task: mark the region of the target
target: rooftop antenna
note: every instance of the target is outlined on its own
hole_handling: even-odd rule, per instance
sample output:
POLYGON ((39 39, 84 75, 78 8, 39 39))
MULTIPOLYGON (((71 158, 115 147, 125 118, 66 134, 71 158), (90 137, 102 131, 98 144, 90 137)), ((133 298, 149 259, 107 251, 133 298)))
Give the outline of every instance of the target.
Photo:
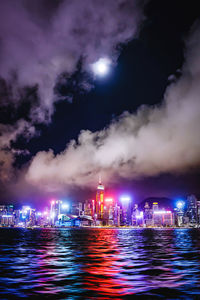
POLYGON ((101 178, 102 179, 101 177, 101 172, 99 175, 99 184, 103 183, 102 182, 101 178))

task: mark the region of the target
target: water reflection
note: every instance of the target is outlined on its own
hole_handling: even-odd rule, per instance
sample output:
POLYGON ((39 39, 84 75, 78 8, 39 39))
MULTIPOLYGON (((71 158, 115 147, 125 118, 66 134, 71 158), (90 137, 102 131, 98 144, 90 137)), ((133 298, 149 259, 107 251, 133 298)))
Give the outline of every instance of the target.
POLYGON ((85 263, 83 268, 84 274, 84 287, 88 292, 88 296, 101 296, 101 298, 107 296, 112 297, 118 299, 119 295, 128 293, 129 288, 131 287, 122 276, 119 276, 119 270, 125 263, 121 261, 120 254, 118 247, 118 239, 116 230, 97 230, 90 233, 88 242, 86 246, 86 251, 84 251, 85 263))
POLYGON ((200 230, 196 229, 136 229, 132 230, 118 229, 39 229, 35 230, 21 229, 0 229, 0 241, 1 245, 0 252, 0 299, 15 299, 23 297, 62 299, 120 299, 137 297, 146 297, 143 299, 194 299, 199 297, 200 261, 199 255, 200 249, 200 230))

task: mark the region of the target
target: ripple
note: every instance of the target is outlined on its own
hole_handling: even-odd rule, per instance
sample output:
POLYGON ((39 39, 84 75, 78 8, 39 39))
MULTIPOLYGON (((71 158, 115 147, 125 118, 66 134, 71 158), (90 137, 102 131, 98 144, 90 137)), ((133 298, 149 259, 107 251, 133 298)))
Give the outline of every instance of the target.
POLYGON ((0 241, 1 245, 0 252, 0 299, 15 299, 28 297, 30 299, 40 298, 57 299, 131 299, 135 297, 139 299, 198 299, 200 284, 200 229, 176 229, 172 230, 138 229, 134 230, 120 229, 89 229, 37 229, 33 230, 23 229, 0 229, 0 241))

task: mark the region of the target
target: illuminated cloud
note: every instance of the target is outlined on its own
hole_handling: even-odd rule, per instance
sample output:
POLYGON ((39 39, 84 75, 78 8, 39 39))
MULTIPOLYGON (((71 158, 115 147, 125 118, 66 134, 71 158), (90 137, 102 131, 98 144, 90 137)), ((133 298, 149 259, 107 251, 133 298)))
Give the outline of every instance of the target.
POLYGON ((27 173, 26 178, 29 182, 38 186, 45 187, 53 186, 59 189, 63 186, 69 185, 86 186, 93 185, 96 181, 100 170, 105 182, 111 182, 120 178, 136 178, 157 175, 161 173, 174 173, 187 171, 199 166, 200 162, 200 87, 200 26, 196 25, 192 30, 191 35, 186 44, 187 48, 185 64, 182 69, 182 75, 167 88, 162 105, 151 107, 142 106, 135 115, 126 112, 117 120, 115 120, 106 128, 98 132, 82 131, 80 134, 77 142, 71 141, 63 152, 55 156, 52 150, 45 152, 39 152, 33 159, 27 173))
MULTIPOLYGON (((23 119, 19 120, 13 126, 0 124, 0 150, 4 151, 6 141, 6 147, 10 148, 11 141, 15 140, 19 134, 26 136, 27 131, 33 132, 33 126, 37 123, 49 123, 54 112, 54 104, 58 99, 54 92, 54 88, 60 75, 64 72, 69 78, 76 70, 78 62, 82 59, 82 68, 86 71, 91 71, 89 66, 103 56, 107 56, 114 62, 117 58, 119 53, 116 49, 119 44, 127 42, 135 36, 139 24, 142 18, 142 9, 145 1, 133 0, 135 1, 125 0, 75 0, 71 1, 65 0, 57 0, 53 1, 41 0, 28 1, 20 0, 15 1, 9 0, 4 1, 0 1, 0 89, 6 88, 8 95, 0 97, 1 106, 6 106, 13 107, 14 111, 23 101, 29 104, 30 110, 26 119, 29 123, 23 119), (35 97, 27 97, 25 92, 27 87, 35 88, 35 97), (24 130, 22 130, 22 124, 24 124, 24 130)), ((90 84, 85 80, 81 85, 83 89, 88 90, 90 84)), ((72 100, 70 94, 68 99, 72 100)))
MULTIPOLYGON (((36 106, 33 102, 32 105, 31 116, 34 121, 41 122, 48 122, 54 110, 54 103, 56 99, 53 91, 57 77, 63 72, 71 74, 75 71, 78 61, 82 57, 84 62, 83 67, 89 70, 89 65, 105 55, 114 60, 117 58, 118 54, 115 47, 120 43, 125 43, 134 37, 140 20, 142 16, 142 4, 145 1, 113 0, 94 0, 52 1, 40 0, 28 1, 20 0, 16 1, 8 0, 0 2, 0 33, 1 45, 0 68, 0 76, 9 82, 15 92, 20 88, 27 86, 38 86, 39 102, 36 106)), ((20 101, 16 92, 14 96, 16 106, 16 101, 20 101)))

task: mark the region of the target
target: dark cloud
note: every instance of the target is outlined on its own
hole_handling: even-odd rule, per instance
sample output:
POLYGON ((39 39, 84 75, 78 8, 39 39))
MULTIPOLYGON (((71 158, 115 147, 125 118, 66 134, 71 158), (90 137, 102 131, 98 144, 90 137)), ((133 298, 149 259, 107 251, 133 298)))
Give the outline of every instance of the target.
MULTIPOLYGON (((32 1, 26 0, 15 1, 8 0, 0 2, 0 79, 1 91, 0 95, 1 106, 16 109, 23 103, 28 103, 27 116, 22 116, 11 125, 0 124, 0 138, 1 162, 6 157, 5 165, 10 157, 10 165, 14 159, 12 151, 8 156, 8 150, 19 135, 33 135, 35 123, 49 123, 54 110, 54 103, 59 99, 53 92, 58 78, 62 78, 61 74, 66 74, 65 79, 70 77, 76 70, 78 62, 82 59, 82 68, 86 71, 90 71, 90 65, 102 56, 109 56, 114 62, 117 58, 119 53, 117 46, 130 40, 135 36, 139 24, 142 19, 142 9, 145 1, 113 0, 68 0, 58 1, 36 0, 32 1), (26 91, 30 88, 36 89, 35 96, 31 96, 26 91)), ((90 86, 87 81, 83 81, 81 87, 87 90, 90 86)))
MULTIPOLYGON (((89 65, 101 57, 106 55, 115 60, 117 56, 116 46, 129 40, 135 35, 142 13, 140 3, 145 1, 132 1, 116 0, 106 1, 90 0, 58 1, 53 5, 48 1, 27 1, 23 0, 15 1, 9 0, 0 2, 0 38, 1 42, 0 47, 0 76, 9 82, 14 85, 15 90, 20 87, 37 85, 40 102, 36 108, 33 104, 31 113, 32 119, 36 121, 43 122, 49 120, 54 110, 53 104, 56 100, 54 96, 53 91, 56 79, 62 72, 67 72, 70 76, 75 70, 80 57, 84 57, 84 62, 83 67, 89 70, 89 65), (15 74, 15 82, 12 81, 15 74)), ((16 95, 15 101, 20 101, 16 95)))
POLYGON ((106 128, 98 132, 82 131, 79 136, 78 141, 71 141, 63 152, 55 156, 52 150, 45 152, 39 152, 33 159, 26 175, 26 179, 33 184, 51 190, 58 190, 67 185, 88 186, 94 185, 96 181, 98 172, 101 172, 106 182, 112 182, 120 178, 134 179, 149 176, 154 176, 164 173, 181 173, 192 169, 200 165, 200 101, 199 97, 200 93, 200 28, 199 24, 195 24, 192 29, 189 37, 186 42, 187 50, 185 54, 185 62, 183 66, 181 76, 170 84, 165 93, 163 103, 158 106, 151 107, 143 106, 134 115, 126 112, 117 120, 115 120, 106 128))

